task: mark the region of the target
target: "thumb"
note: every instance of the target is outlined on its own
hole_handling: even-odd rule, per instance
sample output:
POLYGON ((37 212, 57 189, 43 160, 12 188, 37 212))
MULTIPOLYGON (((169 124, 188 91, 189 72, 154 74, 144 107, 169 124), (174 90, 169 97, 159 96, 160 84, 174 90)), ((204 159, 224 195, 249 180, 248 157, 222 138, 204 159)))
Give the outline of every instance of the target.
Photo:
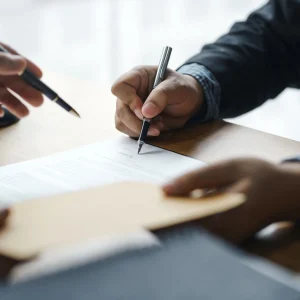
POLYGON ((166 107, 168 104, 168 102, 171 98, 171 90, 169 86, 168 80, 165 80, 156 87, 149 95, 142 108, 142 113, 144 117, 149 118, 153 118, 160 114, 166 107))
POLYGON ((0 75, 16 75, 21 72, 25 69, 27 64, 26 60, 22 57, 21 56, 8 53, 0 53, 0 75))

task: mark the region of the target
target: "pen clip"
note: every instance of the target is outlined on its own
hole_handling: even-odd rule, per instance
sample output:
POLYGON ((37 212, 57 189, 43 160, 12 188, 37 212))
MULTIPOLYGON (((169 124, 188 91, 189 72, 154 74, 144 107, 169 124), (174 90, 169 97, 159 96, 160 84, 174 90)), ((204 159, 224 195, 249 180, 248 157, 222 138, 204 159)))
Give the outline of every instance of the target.
POLYGON ((161 60, 159 65, 160 67, 159 72, 159 76, 163 81, 165 74, 165 72, 167 68, 171 54, 172 50, 172 48, 168 46, 166 46, 163 50, 162 57, 161 55, 161 60))
POLYGON ((168 66, 168 65, 172 50, 172 48, 168 46, 165 46, 163 50, 159 63, 157 73, 155 79, 153 88, 157 88, 155 87, 164 80, 166 70, 168 66))

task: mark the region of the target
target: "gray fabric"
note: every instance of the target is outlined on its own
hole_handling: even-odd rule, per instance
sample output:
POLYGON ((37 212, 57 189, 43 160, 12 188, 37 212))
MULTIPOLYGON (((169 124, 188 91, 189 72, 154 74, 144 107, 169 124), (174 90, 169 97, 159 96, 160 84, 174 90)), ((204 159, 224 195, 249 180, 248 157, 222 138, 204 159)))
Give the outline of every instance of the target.
POLYGON ((264 300, 293 300, 300 299, 300 294, 296 291, 261 274, 241 263, 238 257, 239 253, 204 232, 199 234, 195 232, 186 231, 183 233, 179 231, 175 234, 164 236, 164 246, 147 250, 125 253, 112 258, 62 273, 20 285, 0 288, 0 300, 34 299, 53 300, 66 299, 79 300, 102 300, 119 299, 142 300, 210 299, 251 300, 255 299, 264 300))
POLYGON ((221 91, 218 119, 232 118, 250 111, 264 103, 269 99, 275 99, 286 87, 295 87, 300 89, 300 57, 299 53, 300 45, 300 0, 271 0, 262 7, 255 11, 244 21, 235 23, 229 31, 211 44, 205 45, 201 51, 188 60, 185 64, 197 63, 206 67, 214 76, 220 85, 221 91))

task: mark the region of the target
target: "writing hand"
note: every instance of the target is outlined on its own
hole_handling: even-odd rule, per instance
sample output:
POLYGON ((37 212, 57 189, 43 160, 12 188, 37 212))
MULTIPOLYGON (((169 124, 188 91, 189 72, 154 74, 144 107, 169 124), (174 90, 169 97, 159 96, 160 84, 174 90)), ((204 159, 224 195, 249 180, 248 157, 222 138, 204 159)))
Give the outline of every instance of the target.
POLYGON ((179 128, 183 127, 191 117, 193 117, 200 109, 203 102, 203 92, 199 83, 192 77, 188 75, 183 75, 172 70, 167 70, 165 80, 161 83, 153 90, 152 89, 157 67, 151 66, 139 66, 121 76, 113 85, 111 89, 113 94, 117 97, 115 120, 116 129, 132 137, 139 136, 142 124, 143 117, 154 119, 150 127, 148 135, 153 136, 158 136, 163 131, 179 128))
POLYGON ((275 165, 262 160, 254 159, 235 159, 214 164, 189 173, 178 178, 170 182, 163 186, 163 191, 169 195, 189 195, 190 192, 196 189, 210 189, 228 192, 239 193, 244 193, 246 197, 245 203, 231 210, 208 217, 201 224, 214 233, 219 235, 226 239, 236 243, 241 242, 250 237, 258 231, 271 223, 280 221, 300 219, 300 187, 299 183, 300 177, 300 166, 297 164, 275 165))

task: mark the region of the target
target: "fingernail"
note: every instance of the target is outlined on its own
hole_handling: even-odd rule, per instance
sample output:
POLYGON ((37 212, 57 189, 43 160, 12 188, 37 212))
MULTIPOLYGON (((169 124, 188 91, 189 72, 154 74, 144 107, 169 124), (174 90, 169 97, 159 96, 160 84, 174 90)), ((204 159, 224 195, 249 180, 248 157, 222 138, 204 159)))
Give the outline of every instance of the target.
POLYGON ((150 128, 148 132, 148 134, 152 136, 156 136, 160 135, 160 131, 158 129, 154 128, 150 128))
POLYGON ((157 114, 158 110, 158 109, 156 105, 150 102, 148 103, 147 103, 143 106, 142 110, 142 114, 147 117, 151 118, 155 116, 157 114))
POLYGON ((141 109, 134 109, 134 112, 137 117, 141 120, 143 120, 143 116, 140 110, 141 109))

